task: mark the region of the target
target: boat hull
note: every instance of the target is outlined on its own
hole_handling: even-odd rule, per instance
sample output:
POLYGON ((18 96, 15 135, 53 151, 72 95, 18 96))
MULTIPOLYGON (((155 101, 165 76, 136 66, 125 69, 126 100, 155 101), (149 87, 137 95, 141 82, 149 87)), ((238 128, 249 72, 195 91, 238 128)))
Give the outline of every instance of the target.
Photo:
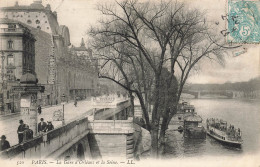
POLYGON ((211 132, 207 130, 207 135, 213 138, 222 144, 233 147, 241 148, 242 142, 236 141, 224 140, 218 137, 213 134, 209 133, 211 132))

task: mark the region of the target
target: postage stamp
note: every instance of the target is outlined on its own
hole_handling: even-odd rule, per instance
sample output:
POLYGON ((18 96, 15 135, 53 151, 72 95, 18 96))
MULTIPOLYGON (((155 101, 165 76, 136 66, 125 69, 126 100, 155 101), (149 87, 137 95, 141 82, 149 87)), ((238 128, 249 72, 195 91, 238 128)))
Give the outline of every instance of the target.
POLYGON ((227 28, 228 33, 227 38, 227 42, 230 43, 260 43, 260 12, 259 14, 260 8, 260 1, 248 0, 228 0, 228 6, 227 23, 228 21, 227 28))

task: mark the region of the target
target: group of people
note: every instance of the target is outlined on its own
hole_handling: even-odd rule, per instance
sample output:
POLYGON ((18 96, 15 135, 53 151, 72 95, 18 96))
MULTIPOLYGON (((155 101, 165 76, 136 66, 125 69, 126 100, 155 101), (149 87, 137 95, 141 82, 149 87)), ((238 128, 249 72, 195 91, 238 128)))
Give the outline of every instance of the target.
POLYGON ((40 134, 43 133, 50 131, 54 129, 54 126, 53 126, 51 121, 47 121, 47 123, 43 121, 45 120, 42 118, 41 117, 40 122, 38 125, 38 131, 40 134))
MULTIPOLYGON (((29 125, 25 124, 23 120, 19 120, 19 124, 17 131, 18 136, 19 144, 25 141, 33 138, 33 129, 32 131, 29 127, 29 125)), ((53 126, 51 121, 44 122, 44 120, 42 117, 40 120, 40 123, 38 123, 38 133, 41 134, 50 131, 54 129, 54 126, 53 126)), ((6 140, 6 136, 4 135, 1 136, 0 147, 0 151, 10 148, 10 143, 6 140)), ((40 105, 37 108, 37 109, 39 116, 42 112, 42 109, 40 105)), ((77 107, 77 99, 75 98, 74 102, 74 106, 77 107)))
MULTIPOLYGON (((33 132, 29 127, 29 125, 25 124, 23 120, 19 120, 19 124, 17 131, 18 136, 18 140, 19 144, 25 141, 33 138, 33 132)), ((54 129, 54 126, 53 126, 51 121, 44 122, 44 119, 42 118, 39 120, 41 121, 38 125, 38 132, 41 134, 50 131, 54 129)), ((9 141, 6 140, 6 136, 4 135, 1 136, 0 147, 0 151, 2 151, 6 149, 10 148, 10 144, 9 141)))
MULTIPOLYGON (((19 122, 20 124, 17 130, 19 143, 21 143, 22 142, 33 138, 33 132, 29 127, 27 124, 25 124, 23 120, 20 120, 19 122)), ((54 126, 53 126, 51 121, 44 122, 44 119, 42 118, 39 120, 41 121, 38 125, 38 132, 41 134, 54 129, 54 126)))
POLYGON ((235 139, 241 138, 241 131, 238 127, 238 129, 235 129, 234 125, 231 125, 227 126, 227 122, 220 119, 221 120, 212 118, 211 119, 207 119, 207 126, 209 126, 209 125, 219 130, 226 132, 229 137, 232 138, 237 138, 235 139))
POLYGON ((25 124, 23 120, 19 120, 19 124, 21 125, 19 125, 17 130, 18 138, 19 141, 17 142, 21 143, 22 142, 33 138, 33 132, 29 127, 29 125, 25 124))

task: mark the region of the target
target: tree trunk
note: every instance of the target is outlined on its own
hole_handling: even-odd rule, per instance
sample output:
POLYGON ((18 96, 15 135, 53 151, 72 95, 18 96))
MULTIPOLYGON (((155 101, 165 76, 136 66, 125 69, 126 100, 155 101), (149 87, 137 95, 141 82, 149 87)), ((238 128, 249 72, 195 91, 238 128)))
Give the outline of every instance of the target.
POLYGON ((129 91, 130 100, 131 106, 131 110, 130 113, 131 111, 133 118, 134 116, 134 98, 133 93, 129 91))
POLYGON ((149 115, 146 108, 145 107, 144 101, 143 100, 142 95, 139 95, 141 94, 137 92, 136 94, 139 100, 143 113, 145 120, 146 129, 149 131, 151 130, 150 122, 149 119, 149 115))
POLYGON ((159 144, 163 144, 165 139, 165 133, 167 129, 167 122, 168 122, 167 118, 163 118, 161 126, 159 140, 159 144))
POLYGON ((151 157, 154 158, 158 158, 158 128, 153 125, 151 131, 150 130, 151 136, 151 157))

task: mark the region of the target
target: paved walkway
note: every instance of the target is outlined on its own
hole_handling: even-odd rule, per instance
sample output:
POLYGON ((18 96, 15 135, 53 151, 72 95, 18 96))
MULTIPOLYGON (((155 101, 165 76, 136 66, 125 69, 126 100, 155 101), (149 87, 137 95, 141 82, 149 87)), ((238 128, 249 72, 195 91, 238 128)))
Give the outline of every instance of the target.
MULTIPOLYGON (((17 144, 18 142, 17 129, 19 125, 19 120, 23 117, 19 114, 15 115, 13 115, 7 116, 0 118, 0 136, 2 135, 6 135, 7 139, 10 143, 11 146, 17 144)), ((64 105, 65 124, 67 122, 71 122, 71 121, 84 116, 86 113, 86 116, 92 114, 92 110, 91 101, 78 101, 78 103, 77 107, 74 106, 74 102, 70 102, 64 105)), ((42 114, 38 116, 38 122, 40 122, 40 118, 44 118, 45 122, 50 121, 53 123, 55 129, 56 128, 62 125, 62 121, 52 121, 53 113, 58 110, 62 109, 62 105, 54 105, 56 106, 47 107, 42 109, 42 114)), ((25 124, 29 124, 27 123, 25 122, 25 124)))

